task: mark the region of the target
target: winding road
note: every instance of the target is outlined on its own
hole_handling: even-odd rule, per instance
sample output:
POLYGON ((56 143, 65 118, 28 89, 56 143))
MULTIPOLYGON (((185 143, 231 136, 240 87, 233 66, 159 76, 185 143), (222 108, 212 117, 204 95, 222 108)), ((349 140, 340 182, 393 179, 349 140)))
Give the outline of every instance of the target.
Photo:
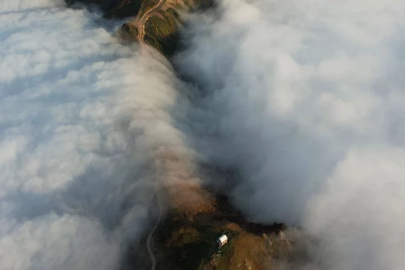
MULTIPOLYGON (((153 252, 152 247, 153 237, 162 219, 163 212, 162 209, 161 200, 158 191, 154 191, 158 202, 159 214, 158 220, 156 222, 154 226, 150 232, 147 238, 147 249, 152 263, 151 270, 155 270, 157 265, 156 258, 153 252)), ((149 18, 154 12, 162 7, 166 2, 166 0, 159 0, 159 2, 147 11, 145 13, 141 18, 139 21, 138 26, 138 40, 141 45, 144 44, 145 30, 145 26, 146 22, 149 18)))
POLYGON ((138 24, 138 39, 141 44, 144 44, 145 30, 145 24, 148 19, 149 19, 150 15, 158 9, 160 9, 166 2, 166 0, 159 0, 159 2, 148 10, 149 11, 146 11, 140 20, 138 24))
POLYGON ((150 232, 147 238, 147 247, 152 263, 151 270, 155 270, 156 268, 156 258, 152 250, 151 244, 152 245, 153 236, 161 221, 162 217, 162 209, 161 200, 159 196, 158 192, 155 192, 156 197, 158 202, 159 214, 158 221, 157 219, 156 223, 150 232))

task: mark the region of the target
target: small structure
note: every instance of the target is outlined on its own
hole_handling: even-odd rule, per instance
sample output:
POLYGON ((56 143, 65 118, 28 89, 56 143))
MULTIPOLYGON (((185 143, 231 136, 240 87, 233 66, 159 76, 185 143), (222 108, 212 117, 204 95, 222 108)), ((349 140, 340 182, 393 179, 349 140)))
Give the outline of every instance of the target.
POLYGON ((219 248, 220 248, 225 245, 228 241, 228 239, 227 235, 224 234, 218 238, 217 241, 219 248))

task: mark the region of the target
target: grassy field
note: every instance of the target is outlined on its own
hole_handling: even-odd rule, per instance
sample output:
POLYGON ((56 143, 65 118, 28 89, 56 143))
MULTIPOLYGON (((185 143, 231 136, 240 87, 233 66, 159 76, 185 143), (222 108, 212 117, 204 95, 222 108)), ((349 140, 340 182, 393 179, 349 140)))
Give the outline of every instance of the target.
POLYGON ((157 15, 151 16, 148 20, 145 25, 146 38, 145 39, 146 43, 151 46, 154 47, 166 55, 170 55, 174 53, 179 39, 177 13, 171 8, 170 11, 157 15))

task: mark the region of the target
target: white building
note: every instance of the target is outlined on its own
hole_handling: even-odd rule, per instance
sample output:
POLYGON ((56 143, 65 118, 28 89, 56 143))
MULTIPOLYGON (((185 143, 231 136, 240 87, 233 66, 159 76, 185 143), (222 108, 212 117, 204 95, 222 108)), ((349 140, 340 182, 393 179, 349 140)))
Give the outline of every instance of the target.
POLYGON ((225 234, 221 236, 217 239, 218 246, 221 247, 225 245, 228 241, 228 238, 225 234))

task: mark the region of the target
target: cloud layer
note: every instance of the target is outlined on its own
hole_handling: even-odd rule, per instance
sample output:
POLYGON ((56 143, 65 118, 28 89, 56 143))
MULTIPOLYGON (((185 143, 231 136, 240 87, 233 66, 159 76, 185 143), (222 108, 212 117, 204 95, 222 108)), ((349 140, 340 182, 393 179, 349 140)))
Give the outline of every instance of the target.
POLYGON ((200 16, 189 27, 186 34, 191 40, 188 49, 177 57, 176 62, 182 72, 197 82, 203 88, 203 99, 198 103, 206 121, 198 128, 206 133, 198 143, 198 147, 213 163, 236 168, 242 177, 233 181, 234 188, 229 192, 235 204, 254 220, 268 223, 277 221, 304 226, 311 234, 320 239, 320 246, 316 253, 321 269, 403 269, 405 214, 405 185, 403 180, 405 155, 404 110, 405 99, 403 70, 404 54, 404 1, 387 1, 278 1, 274 0, 224 1, 220 4, 220 11, 210 15, 200 16))
POLYGON ((188 146, 192 144, 198 154, 217 166, 236 168, 240 174, 229 193, 235 204, 253 220, 268 223, 279 221, 304 226, 307 232, 318 240, 313 259, 316 265, 303 265, 308 269, 402 269, 405 238, 404 194, 405 156, 404 101, 404 20, 405 4, 400 0, 378 1, 326 1, 226 0, 220 3, 219 12, 197 17, 185 34, 191 41, 190 47, 175 58, 176 66, 202 88, 198 91, 176 80, 169 65, 158 56, 137 53, 137 49, 120 45, 108 30, 115 27, 82 10, 67 10, 57 1, 3 1, 0 5, 0 260, 3 269, 118 269, 123 249, 128 242, 138 240, 155 209, 151 207, 159 180, 193 179, 195 154, 188 146), (195 107, 191 108, 187 101, 190 96, 195 107))
POLYGON ((175 152, 184 148, 182 133, 173 127, 172 115, 181 114, 181 101, 176 90, 178 84, 169 65, 162 59, 151 54, 139 54, 136 48, 121 45, 113 35, 106 30, 115 26, 102 21, 97 14, 91 14, 83 10, 69 10, 51 1, 3 1, 0 5, 0 226, 0 256, 1 268, 6 270, 87 269, 118 269, 126 243, 138 241, 157 209, 151 206, 155 197, 154 191, 160 177, 159 159, 154 156, 155 151, 164 148, 175 152))

